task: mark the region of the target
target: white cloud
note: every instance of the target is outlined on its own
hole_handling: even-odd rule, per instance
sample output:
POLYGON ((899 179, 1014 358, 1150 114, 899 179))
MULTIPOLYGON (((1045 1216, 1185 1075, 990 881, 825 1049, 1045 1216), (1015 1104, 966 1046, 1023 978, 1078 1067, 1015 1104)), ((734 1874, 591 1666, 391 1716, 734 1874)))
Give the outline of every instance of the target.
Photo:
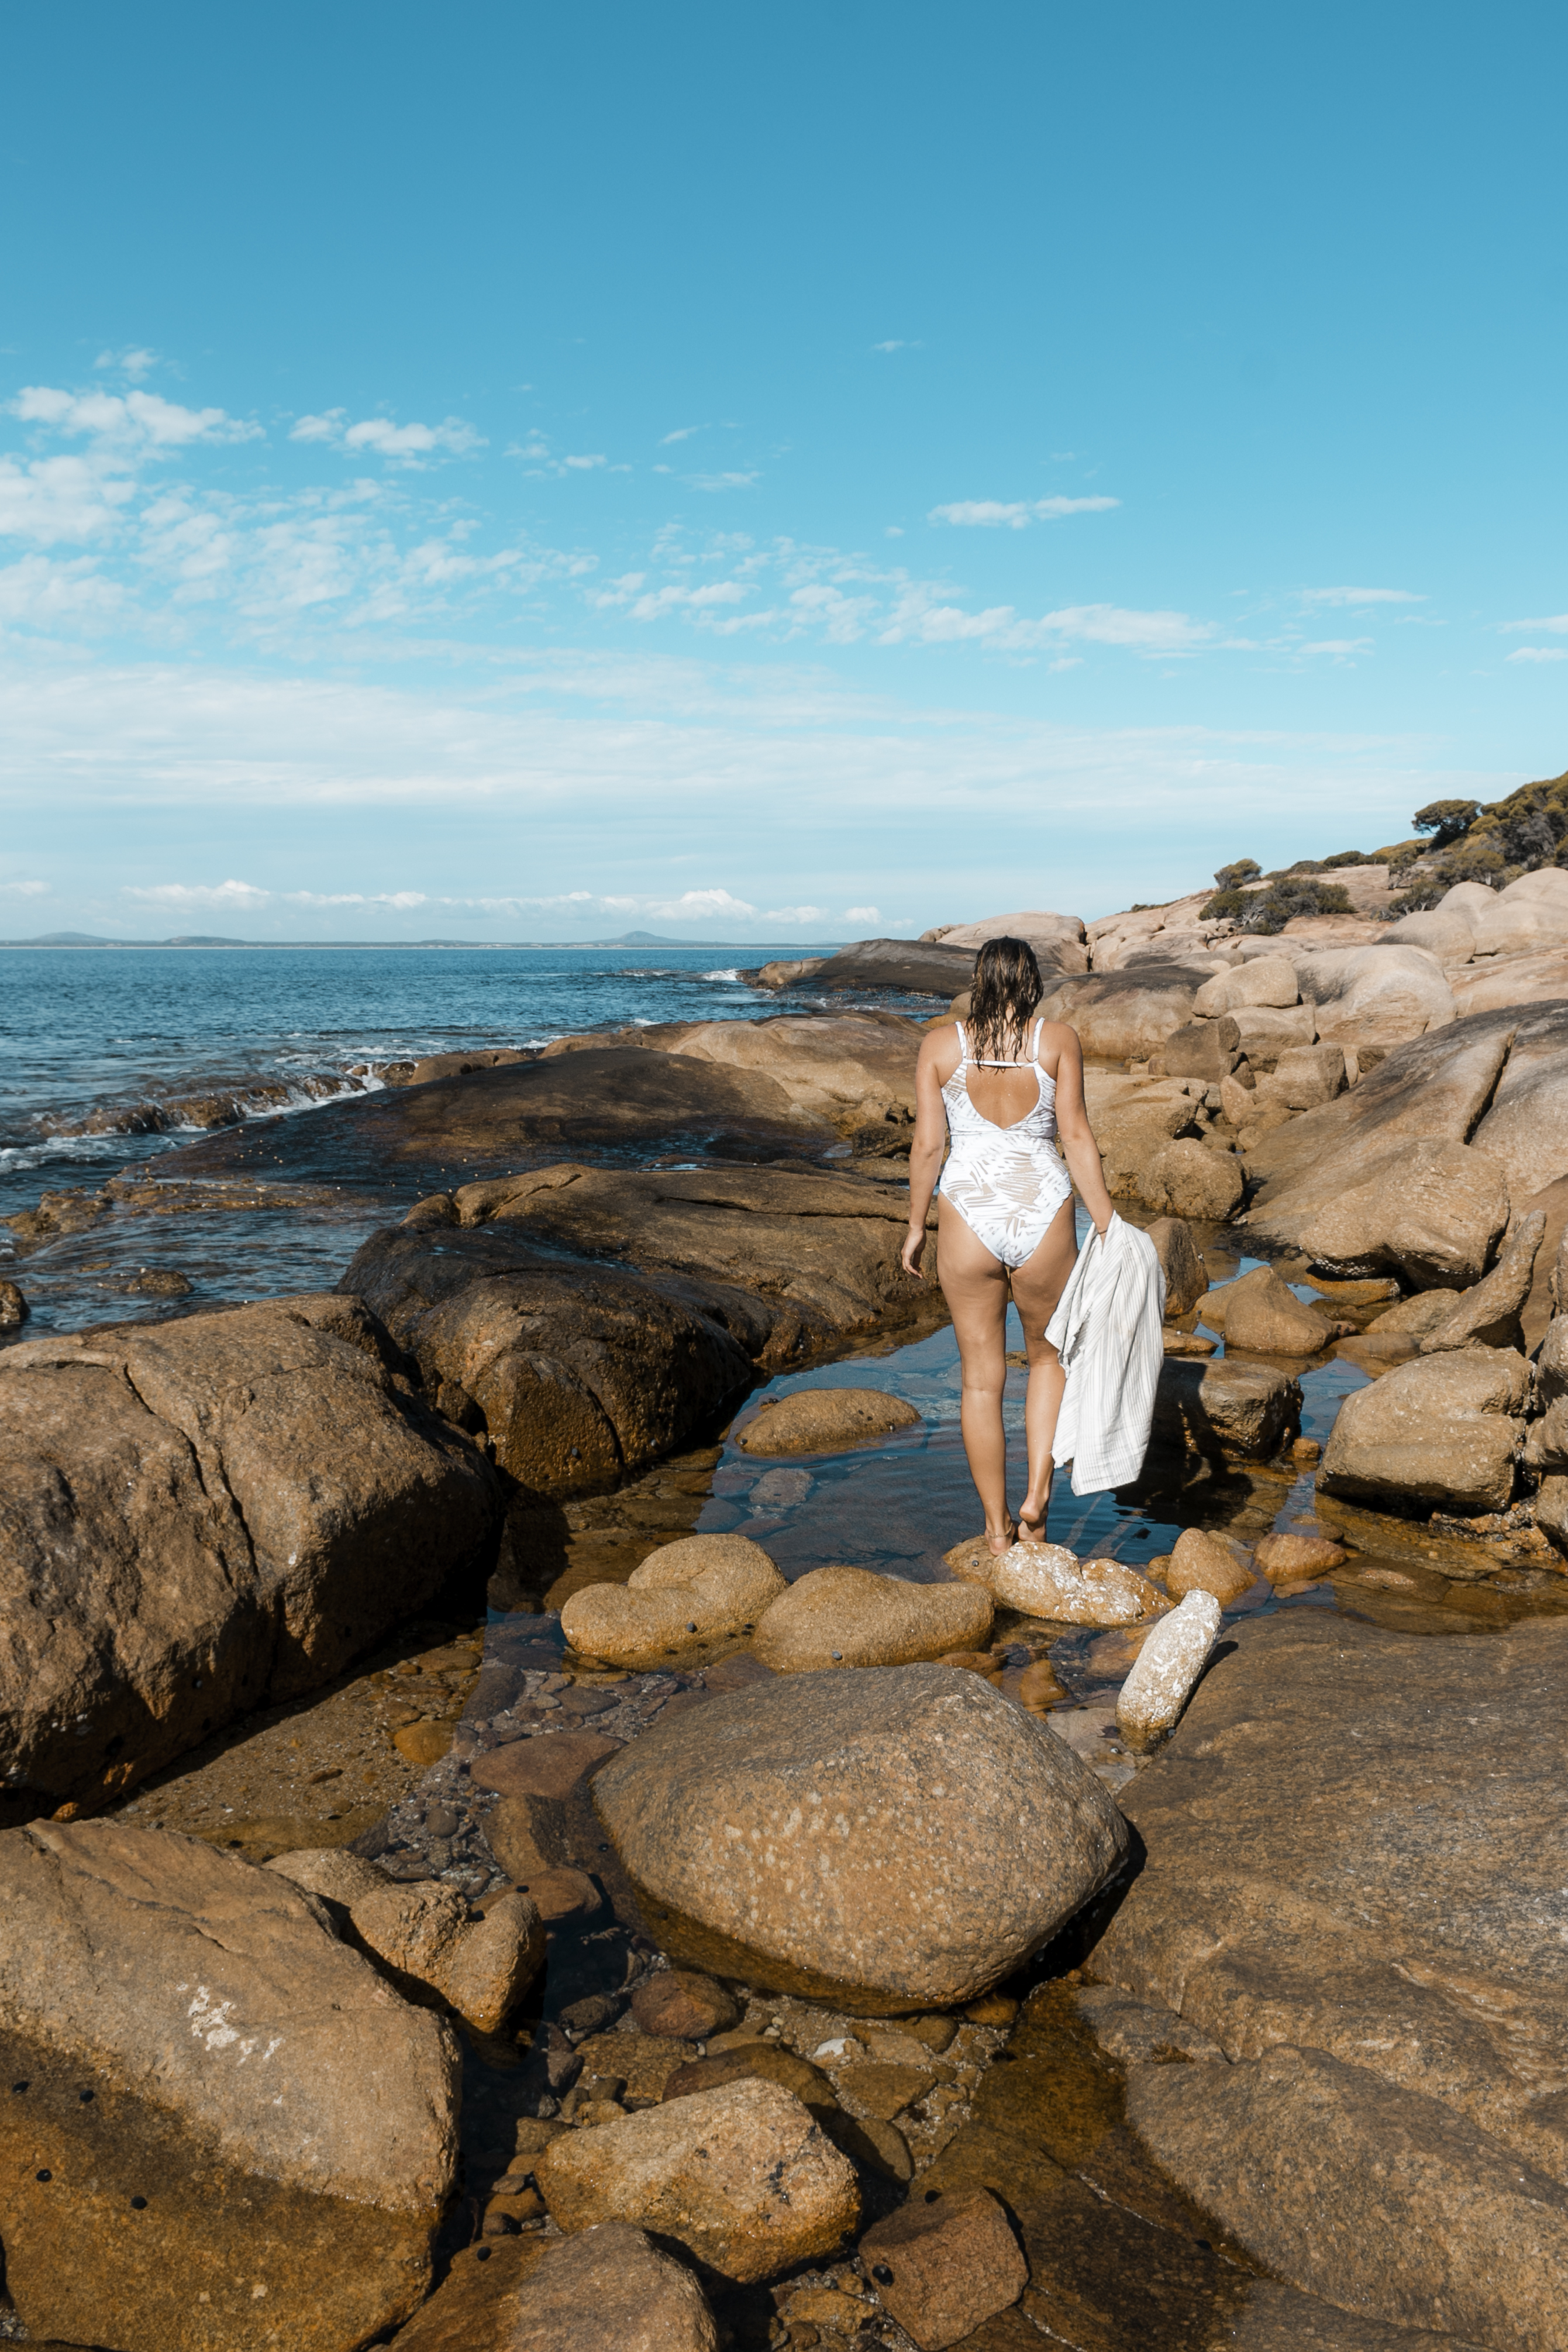
POLYGON ((847 921, 862 921, 875 922, 881 919, 880 909, 874 906, 852 907, 845 909, 843 919, 847 921))
POLYGON ((229 908, 251 911, 265 906, 273 894, 264 888, 232 878, 218 885, 166 884, 142 887, 125 886, 122 895, 143 903, 176 910, 229 908))
POLYGON ((8 406, 22 422, 41 425, 64 434, 89 436, 99 442, 167 450, 198 442, 238 442, 265 437, 261 426, 233 417, 217 406, 193 410, 136 389, 121 396, 99 391, 78 394, 53 387, 25 386, 8 406))
POLYGON ((48 895, 48 885, 40 880, 0 881, 0 894, 26 898, 48 895))
POLYGON ((403 467, 417 467, 439 454, 460 456, 487 446, 483 436, 463 420, 450 416, 435 426, 416 422, 402 425, 386 417, 367 418, 352 424, 346 423, 347 410, 337 408, 320 414, 299 416, 289 432, 291 442, 331 444, 351 453, 367 451, 403 467))
POLYGON ((586 471, 603 467, 607 464, 607 457, 602 453, 588 455, 566 455, 561 462, 567 469, 586 471))
POLYGON ((1052 520, 1075 513, 1105 511, 1120 507, 1121 501, 1106 495, 1080 498, 1051 497, 1028 502, 964 501, 938 506, 930 510, 928 520, 957 526, 1023 529, 1035 520, 1052 520))
POLYGON ((1301 601, 1308 604, 1349 607, 1379 604, 1407 604, 1427 602, 1426 595, 1397 589, 1339 586, 1301 591, 1301 601))
POLYGON ((149 349, 139 347, 131 347, 119 352, 109 350, 100 352, 93 363, 95 371, 114 370, 125 375, 134 383, 138 383, 159 363, 159 355, 149 349))
POLYGON ((1568 613, 1556 615, 1517 621, 1502 625, 1502 634, 1516 634, 1537 631, 1549 634, 1568 635, 1568 613))
POLYGON ((1033 650, 1067 639, 1114 646, 1150 655, 1166 656, 1194 653, 1218 643, 1217 629, 1176 611, 1135 611, 1102 604, 1063 608, 1032 620, 1006 605, 971 613, 955 605, 928 604, 924 590, 913 589, 879 638, 883 644, 985 641, 1007 650, 1033 650))
MULTIPOLYGON (((0 623, 23 623, 36 626, 108 618, 119 612, 123 600, 119 584, 99 576, 94 559, 85 557, 65 562, 35 554, 0 570, 0 623)), ((0 468, 0 494, 4 487, 4 473, 0 468)))
POLYGON ((1554 663, 1568 660, 1568 648, 1524 646, 1516 649, 1505 657, 1509 663, 1554 663))
POLYGON ((1371 653, 1374 649, 1375 640, 1364 637, 1354 640, 1327 640, 1304 642, 1291 648, 1294 653, 1312 656, 1325 655, 1333 657, 1347 657, 1371 653))
POLYGON ((683 442, 707 428, 695 425, 677 429, 664 435, 657 445, 662 447, 671 446, 683 442))
POLYGON ((757 471, 730 471, 722 473, 690 476, 685 478, 689 487, 706 492, 715 493, 752 487, 761 478, 757 471))
POLYGON ((906 349, 924 349, 924 343, 918 341, 887 340, 873 344, 871 348, 873 352, 891 354, 906 349))

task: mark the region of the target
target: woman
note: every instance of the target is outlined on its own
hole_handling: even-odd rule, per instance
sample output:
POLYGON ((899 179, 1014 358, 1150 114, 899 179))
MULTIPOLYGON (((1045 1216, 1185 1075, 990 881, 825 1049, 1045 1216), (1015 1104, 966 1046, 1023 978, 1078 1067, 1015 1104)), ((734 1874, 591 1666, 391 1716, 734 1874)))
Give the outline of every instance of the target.
POLYGON ((984 1509, 988 1547, 998 1557, 1016 1540, 1044 1541, 1053 1466, 1052 1447, 1066 1379, 1056 1349, 1043 1336, 1077 1256, 1071 1202, 1073 1186, 1103 1237, 1113 1213, 1084 1106, 1080 1042, 1070 1025, 1035 1018, 1044 990, 1034 953, 1025 941, 1001 937, 987 942, 977 960, 968 1018, 929 1032, 917 1060, 917 1118, 911 1154, 910 1222, 901 1263, 919 1279, 927 1213, 942 1160, 945 1127, 952 1143, 940 1187, 938 1277, 952 1315, 962 1366, 961 1428, 971 1474, 984 1509), (1006 1317, 1009 1296, 1020 1312, 1030 1366, 1026 1409, 1028 1488, 1016 1524, 1008 1513, 1003 1405, 1006 1317))

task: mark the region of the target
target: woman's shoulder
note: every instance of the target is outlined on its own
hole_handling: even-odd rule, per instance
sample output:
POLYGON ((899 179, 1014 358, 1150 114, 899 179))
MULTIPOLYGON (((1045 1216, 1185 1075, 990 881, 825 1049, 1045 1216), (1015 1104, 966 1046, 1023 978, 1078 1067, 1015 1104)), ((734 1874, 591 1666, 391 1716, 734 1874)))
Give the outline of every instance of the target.
POLYGON ((919 1052, 919 1061, 928 1066, 958 1057, 960 1047, 957 1022, 952 1019, 933 1024, 926 1030, 919 1052))

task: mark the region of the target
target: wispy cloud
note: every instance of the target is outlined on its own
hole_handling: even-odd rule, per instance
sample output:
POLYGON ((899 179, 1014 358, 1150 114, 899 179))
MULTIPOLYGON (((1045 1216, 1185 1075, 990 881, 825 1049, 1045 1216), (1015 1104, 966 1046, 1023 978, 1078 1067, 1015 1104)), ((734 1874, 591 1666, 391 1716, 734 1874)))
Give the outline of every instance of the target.
POLYGON ((1004 502, 991 500, 958 501, 936 507, 929 512, 928 520, 957 526, 1023 529, 1037 520, 1053 520, 1079 513, 1105 511, 1120 507, 1121 500, 1105 495, 1079 498, 1051 497, 1031 501, 1004 502))
POLYGON ((0 894, 26 898, 31 898, 47 895, 49 886, 41 880, 28 879, 25 880, 0 881, 0 894))
POLYGON ((347 410, 336 408, 321 414, 302 415, 292 426, 288 438, 297 443, 333 445, 350 454, 370 453, 400 466, 418 468, 440 455, 461 456, 487 446, 482 435, 463 420, 450 416, 435 426, 416 422, 400 425, 390 417, 379 416, 349 423, 347 410))
POLYGON ((1300 591, 1301 601, 1308 605, 1339 607, 1411 604, 1427 601, 1426 595, 1400 589, 1351 586, 1347 585, 1300 591))
POLYGON ((714 493, 753 487, 760 478, 758 471, 727 471, 684 477, 688 486, 701 491, 714 493))
POLYGON ((16 418, 70 436, 88 436, 96 441, 125 448, 172 449, 198 442, 238 442, 265 437, 260 425, 232 416, 217 406, 194 410, 137 389, 122 395, 95 390, 80 394, 52 386, 25 386, 8 406, 16 418))
POLYGON ((679 444, 692 437, 700 431, 707 429, 704 426, 693 425, 674 430, 663 436, 658 445, 662 447, 679 444))
POLYGON ((1568 635, 1568 612, 1561 614, 1511 622, 1501 625, 1501 634, 1542 633, 1568 635))
POLYGON ((871 348, 873 352, 889 354, 910 349, 925 349, 924 341, 916 340, 912 341, 906 340, 890 339, 874 343, 871 348))
POLYGON ((1508 663, 1549 664, 1568 660, 1568 649, 1557 647, 1521 646, 1506 656, 1508 663))
POLYGON ((158 354, 145 347, 130 347, 120 351, 107 350, 100 352, 93 362, 95 371, 117 371, 134 383, 139 383, 160 363, 158 354))

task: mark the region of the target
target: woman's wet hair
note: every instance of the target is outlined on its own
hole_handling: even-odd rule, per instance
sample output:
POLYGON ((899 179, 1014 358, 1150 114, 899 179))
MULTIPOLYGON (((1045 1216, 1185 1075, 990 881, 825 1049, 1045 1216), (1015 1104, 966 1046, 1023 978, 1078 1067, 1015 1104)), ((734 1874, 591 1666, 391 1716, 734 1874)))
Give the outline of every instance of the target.
POLYGON ((1014 1059, 1021 1056, 1027 1025, 1045 994, 1036 955, 1026 940, 1001 936, 985 942, 977 958, 970 994, 969 1028, 972 1054, 990 1059, 1014 1059))

